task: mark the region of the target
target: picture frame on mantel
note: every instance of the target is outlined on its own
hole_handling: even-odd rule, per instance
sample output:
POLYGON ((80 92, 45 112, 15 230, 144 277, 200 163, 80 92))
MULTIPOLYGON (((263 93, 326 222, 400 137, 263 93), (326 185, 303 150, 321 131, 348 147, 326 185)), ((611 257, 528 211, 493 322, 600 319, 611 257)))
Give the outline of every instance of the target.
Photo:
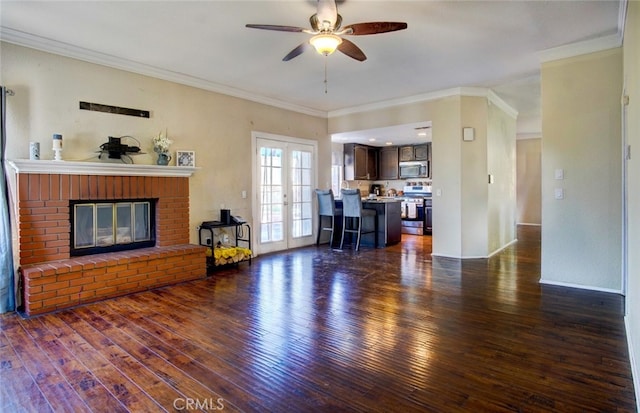
POLYGON ((181 167, 195 167, 195 151, 184 151, 180 150, 176 152, 176 166, 181 167))

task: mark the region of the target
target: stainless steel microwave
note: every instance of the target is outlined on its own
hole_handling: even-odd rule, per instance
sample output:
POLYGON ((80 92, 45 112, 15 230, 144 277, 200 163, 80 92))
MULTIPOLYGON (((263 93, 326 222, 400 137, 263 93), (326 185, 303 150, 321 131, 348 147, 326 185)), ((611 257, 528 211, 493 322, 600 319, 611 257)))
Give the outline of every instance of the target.
POLYGON ((400 178, 425 178, 429 177, 429 161, 412 161, 410 162, 399 162, 399 172, 400 178))

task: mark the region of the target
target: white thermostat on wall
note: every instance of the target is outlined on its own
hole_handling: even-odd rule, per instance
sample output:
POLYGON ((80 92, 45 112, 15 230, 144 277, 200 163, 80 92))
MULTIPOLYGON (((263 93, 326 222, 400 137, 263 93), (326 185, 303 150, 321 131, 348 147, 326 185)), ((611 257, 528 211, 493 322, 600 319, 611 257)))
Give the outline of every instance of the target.
POLYGON ((464 127, 463 130, 463 141, 473 141, 475 137, 474 134, 474 128, 470 127, 464 127))

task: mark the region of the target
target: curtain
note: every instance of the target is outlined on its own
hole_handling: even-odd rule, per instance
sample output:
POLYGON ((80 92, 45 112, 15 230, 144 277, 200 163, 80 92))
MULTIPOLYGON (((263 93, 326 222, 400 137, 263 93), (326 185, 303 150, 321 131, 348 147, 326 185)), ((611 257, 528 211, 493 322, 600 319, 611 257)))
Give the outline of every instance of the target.
POLYGON ((8 187, 4 168, 5 162, 6 130, 6 103, 7 89, 0 85, 0 314, 15 310, 15 298, 14 275, 11 228, 9 215, 10 211, 8 187))

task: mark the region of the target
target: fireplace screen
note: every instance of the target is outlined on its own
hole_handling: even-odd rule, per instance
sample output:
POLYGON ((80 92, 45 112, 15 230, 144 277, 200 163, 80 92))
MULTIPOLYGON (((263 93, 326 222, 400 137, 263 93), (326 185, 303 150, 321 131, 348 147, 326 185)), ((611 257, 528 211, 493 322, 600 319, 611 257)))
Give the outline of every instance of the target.
POLYGON ((154 200, 134 200, 132 201, 102 202, 92 202, 80 201, 72 203, 72 236, 71 255, 82 255, 146 247, 155 245, 154 222, 154 200))

